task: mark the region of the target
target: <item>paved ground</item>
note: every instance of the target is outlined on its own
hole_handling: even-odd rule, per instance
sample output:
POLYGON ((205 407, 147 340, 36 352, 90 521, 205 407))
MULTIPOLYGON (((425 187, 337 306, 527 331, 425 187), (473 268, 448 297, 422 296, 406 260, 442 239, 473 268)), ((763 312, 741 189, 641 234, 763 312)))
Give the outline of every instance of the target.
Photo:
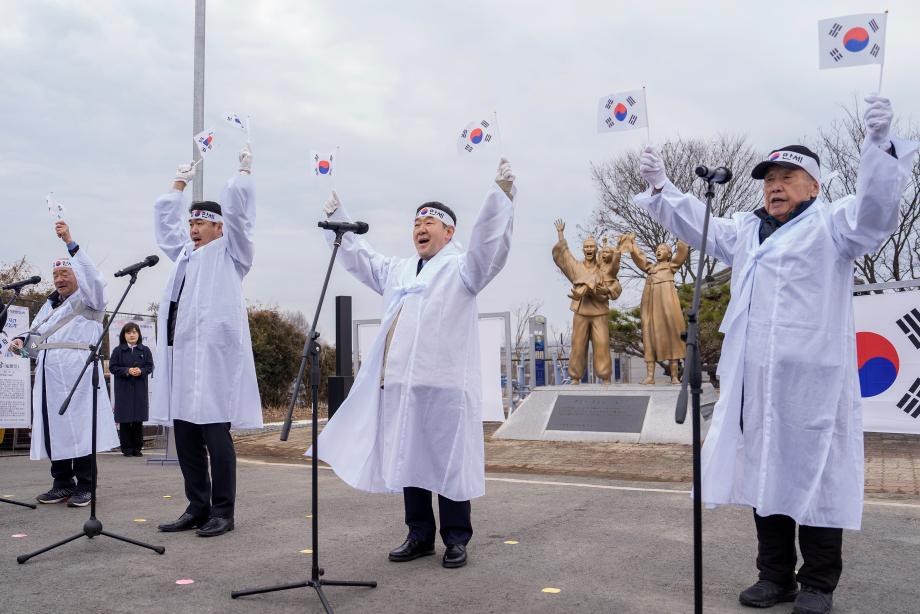
MULTIPOLYGON (((485 449, 487 470, 497 472, 516 472, 689 484, 692 480, 692 451, 689 446, 672 444, 630 444, 502 440, 490 438, 497 424, 486 425, 485 449)), ((866 492, 893 498, 920 496, 920 435, 867 434, 865 442, 866 458, 866 492)), ((308 462, 302 457, 309 444, 310 428, 293 429, 288 442, 280 442, 276 432, 242 436, 238 439, 237 446, 242 453, 266 459, 284 459, 289 462, 308 462)))
MULTIPOLYGON (((620 482, 608 479, 490 473, 487 495, 473 504, 476 533, 470 547, 471 563, 461 570, 443 570, 435 556, 404 564, 387 563, 385 553, 403 539, 401 497, 363 494, 342 484, 329 470, 320 471, 322 563, 331 579, 376 579, 377 589, 328 588, 336 612, 618 613, 692 612, 690 499, 681 486, 658 483, 620 482), (557 594, 542 593, 543 588, 561 589, 557 594)), ((33 511, 8 505, 0 505, 0 611, 18 613, 74 612, 87 613, 321 613, 316 596, 304 589, 231 600, 230 590, 300 580, 308 577, 310 557, 299 550, 311 547, 308 514, 309 471, 302 465, 240 462, 236 532, 208 540, 189 534, 159 534, 154 524, 177 517, 184 507, 178 468, 145 465, 143 460, 105 455, 100 460, 101 484, 99 515, 108 530, 167 547, 162 556, 108 538, 82 539, 18 565, 14 557, 77 532, 89 512, 50 505, 33 511), (195 584, 179 586, 177 579, 194 579, 195 584)), ((920 496, 897 501, 869 501, 862 531, 845 534, 845 574, 837 596, 837 614, 918 612, 920 586, 916 581, 920 540, 920 496)), ((750 510, 722 508, 704 513, 706 613, 750 612, 736 603, 737 592, 753 579, 755 550, 750 510)), ((0 493, 27 499, 48 486, 48 465, 21 458, 0 458, 0 493)), ((786 605, 768 611, 786 613, 792 609, 786 605)))

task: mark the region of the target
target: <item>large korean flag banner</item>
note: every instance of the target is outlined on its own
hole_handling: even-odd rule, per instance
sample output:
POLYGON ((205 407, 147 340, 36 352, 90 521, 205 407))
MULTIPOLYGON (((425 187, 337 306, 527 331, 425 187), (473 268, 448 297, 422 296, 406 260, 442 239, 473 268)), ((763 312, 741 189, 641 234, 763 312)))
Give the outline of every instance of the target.
POLYGON ((920 290, 882 294, 874 294, 854 297, 853 302, 857 341, 857 358, 863 410, 863 422, 864 432, 920 433, 920 290))
POLYGON ((818 22, 819 40, 819 68, 825 69, 884 63, 886 20, 886 13, 877 14, 861 14, 822 20, 818 22))

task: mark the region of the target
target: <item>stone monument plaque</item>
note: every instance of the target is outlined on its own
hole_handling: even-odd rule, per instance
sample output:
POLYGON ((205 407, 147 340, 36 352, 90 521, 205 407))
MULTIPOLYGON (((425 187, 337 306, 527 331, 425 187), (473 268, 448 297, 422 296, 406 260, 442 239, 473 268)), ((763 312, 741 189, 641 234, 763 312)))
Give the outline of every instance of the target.
POLYGON ((625 433, 642 433, 650 396, 579 395, 568 395, 561 392, 555 402, 545 430, 625 433))

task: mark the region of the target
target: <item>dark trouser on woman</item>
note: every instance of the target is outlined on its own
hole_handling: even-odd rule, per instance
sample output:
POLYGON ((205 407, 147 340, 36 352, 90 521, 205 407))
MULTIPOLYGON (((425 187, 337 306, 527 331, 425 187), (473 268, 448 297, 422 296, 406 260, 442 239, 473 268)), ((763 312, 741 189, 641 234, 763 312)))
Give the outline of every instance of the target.
POLYGON ((797 580, 800 584, 816 588, 824 592, 833 592, 837 585, 842 571, 842 529, 799 525, 799 546, 804 562, 796 577, 795 571, 796 561, 796 523, 792 518, 782 515, 760 516, 754 513, 758 542, 757 566, 760 572, 760 579, 774 582, 783 586, 789 586, 797 580))
POLYGON ((177 454, 185 485, 185 492, 189 505, 186 511, 199 519, 218 517, 232 519, 234 515, 236 476, 236 459, 234 446, 230 433, 230 423, 197 424, 176 419, 174 423, 174 430, 177 454))
MULTIPOLYGON (((432 506, 432 491, 415 487, 404 487, 404 498, 406 523, 410 530, 408 538, 427 544, 434 544, 436 527, 432 506)), ((444 545, 466 545, 471 539, 473 532, 471 521, 471 501, 454 501, 438 494, 440 532, 444 545)))
POLYGON ((123 453, 127 453, 140 452, 143 447, 143 422, 126 422, 124 423, 119 423, 119 430, 120 448, 123 453))

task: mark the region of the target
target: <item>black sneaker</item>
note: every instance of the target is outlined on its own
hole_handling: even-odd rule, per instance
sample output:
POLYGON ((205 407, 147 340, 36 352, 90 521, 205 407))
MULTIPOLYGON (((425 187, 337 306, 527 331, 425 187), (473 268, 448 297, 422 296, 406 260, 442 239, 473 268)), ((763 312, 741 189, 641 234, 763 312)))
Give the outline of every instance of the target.
POLYGON ((51 504, 60 503, 66 500, 74 494, 74 488, 70 487, 66 487, 64 488, 53 488, 50 490, 37 496, 36 500, 41 503, 46 504, 51 504))
POLYGON ((83 507, 89 505, 92 499, 90 491, 86 490, 79 490, 74 492, 74 493, 70 498, 67 505, 70 507, 83 507))
POLYGON ((766 580, 761 580, 744 590, 739 596, 739 600, 742 605, 759 608, 768 608, 782 602, 790 602, 796 599, 797 592, 795 582, 790 586, 783 586, 774 582, 766 580))
POLYGON ((822 591, 814 587, 803 585, 794 605, 793 614, 827 614, 831 612, 832 608, 832 593, 822 591))

